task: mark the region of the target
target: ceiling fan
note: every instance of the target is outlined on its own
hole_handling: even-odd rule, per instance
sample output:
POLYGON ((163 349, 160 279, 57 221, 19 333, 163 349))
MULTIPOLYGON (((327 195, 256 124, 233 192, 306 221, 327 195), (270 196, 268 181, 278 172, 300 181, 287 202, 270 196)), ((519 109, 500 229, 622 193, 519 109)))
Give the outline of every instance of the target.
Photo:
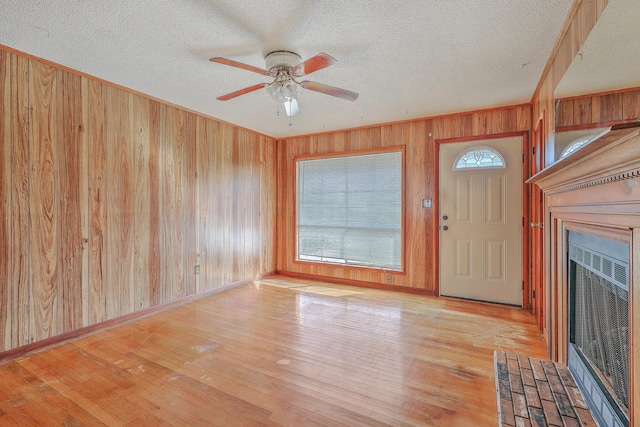
POLYGON ((293 116, 299 112, 297 100, 302 88, 318 92, 351 101, 355 101, 358 97, 358 93, 320 83, 309 81, 300 81, 296 79, 332 65, 338 61, 323 52, 303 62, 300 56, 290 51, 279 50, 267 54, 265 58, 266 70, 232 60, 220 57, 211 58, 210 61, 247 70, 270 77, 274 79, 271 83, 261 83, 226 94, 216 99, 224 101, 264 88, 276 101, 284 104, 287 116, 293 116))

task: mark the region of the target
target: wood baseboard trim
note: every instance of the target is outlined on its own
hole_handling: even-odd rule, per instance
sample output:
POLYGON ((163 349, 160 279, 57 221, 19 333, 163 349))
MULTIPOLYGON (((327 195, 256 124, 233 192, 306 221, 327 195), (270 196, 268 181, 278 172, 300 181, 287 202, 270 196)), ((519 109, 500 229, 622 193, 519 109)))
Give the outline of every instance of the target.
POLYGON ((262 279, 273 276, 275 272, 269 272, 249 278, 237 281, 197 294, 192 295, 173 301, 146 308, 129 314, 95 324, 70 331, 63 334, 5 351, 0 353, 0 363, 4 363, 42 350, 57 345, 117 326, 173 308, 227 291, 252 283, 256 280, 262 279))
POLYGON ((403 287, 405 286, 396 286, 372 282, 368 282, 349 279, 300 273, 286 271, 276 270, 275 274, 295 278, 322 281, 332 283, 355 286, 367 288, 393 291, 421 295, 435 296, 434 292, 422 289, 403 287))

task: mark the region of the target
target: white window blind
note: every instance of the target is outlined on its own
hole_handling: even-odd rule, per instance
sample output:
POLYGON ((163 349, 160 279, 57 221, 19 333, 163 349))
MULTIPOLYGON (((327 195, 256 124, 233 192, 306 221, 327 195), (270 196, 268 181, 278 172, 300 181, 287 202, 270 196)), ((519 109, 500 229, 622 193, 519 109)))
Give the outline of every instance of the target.
POLYGON ((297 259, 302 260, 324 262, 400 270, 402 266, 402 153, 398 151, 379 153, 310 159, 297 161, 297 259))

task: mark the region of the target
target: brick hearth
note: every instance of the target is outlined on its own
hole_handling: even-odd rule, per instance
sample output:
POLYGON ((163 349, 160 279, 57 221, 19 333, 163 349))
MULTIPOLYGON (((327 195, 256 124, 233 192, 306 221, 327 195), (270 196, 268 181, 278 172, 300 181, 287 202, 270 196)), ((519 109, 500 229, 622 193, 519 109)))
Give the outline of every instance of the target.
POLYGON ((597 427, 578 388, 566 366, 561 364, 496 350, 494 354, 498 400, 499 426, 536 427, 541 426, 576 427, 597 427))

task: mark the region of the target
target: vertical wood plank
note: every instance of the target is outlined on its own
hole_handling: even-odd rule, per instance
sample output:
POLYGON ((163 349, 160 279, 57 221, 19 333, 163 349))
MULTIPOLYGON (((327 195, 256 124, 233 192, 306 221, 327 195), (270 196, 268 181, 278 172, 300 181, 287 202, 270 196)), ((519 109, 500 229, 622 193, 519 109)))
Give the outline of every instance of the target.
POLYGON ((456 138, 461 136, 461 131, 458 127, 458 115, 450 115, 444 118, 444 126, 442 130, 443 134, 442 138, 456 138))
POLYGON ((212 289, 218 287, 222 280, 222 271, 226 261, 224 257, 225 247, 230 251, 225 234, 228 236, 231 224, 226 223, 226 227, 216 227, 216 224, 222 224, 224 207, 229 205, 229 200, 226 200, 226 189, 222 174, 224 162, 225 147, 222 130, 227 125, 208 120, 207 127, 209 158, 209 178, 207 183, 209 187, 208 214, 209 212, 207 225, 209 229, 208 254, 207 260, 208 270, 206 289, 212 289))
POLYGON ((211 169, 209 165, 208 121, 205 117, 197 117, 197 174, 198 178, 197 197, 197 202, 198 222, 199 226, 197 236, 198 258, 198 265, 200 265, 200 273, 196 278, 196 289, 198 293, 208 289, 207 285, 211 271, 209 260, 210 245, 209 247, 211 229, 208 225, 210 208, 209 203, 210 175, 211 169))
POLYGON ((81 77, 58 69, 57 74, 58 87, 57 118, 58 144, 58 164, 57 168, 58 182, 58 221, 57 225, 59 244, 57 266, 58 290, 58 307, 61 332, 71 331, 82 326, 83 302, 82 284, 83 258, 81 199, 81 152, 83 127, 81 77))
POLYGON ((476 112, 478 113, 473 113, 474 117, 474 126, 473 131, 475 136, 487 135, 492 133, 492 117, 491 112, 476 112))
MULTIPOLYGON (((11 236, 31 236, 31 228, 29 215, 30 183, 29 98, 29 60, 21 56, 11 55, 11 71, 13 82, 11 105, 12 150, 11 155, 11 168, 12 172, 11 189, 11 236)), ((28 239, 20 238, 13 238, 11 242, 12 265, 11 272, 11 282, 13 286, 13 290, 11 311, 12 325, 11 329, 12 333, 11 342, 13 348, 31 343, 31 330, 30 315, 31 309, 30 244, 28 239)))
POLYGON ((518 120, 517 116, 517 112, 516 108, 509 108, 504 110, 503 117, 503 130, 505 133, 510 132, 516 129, 518 120))
MULTIPOLYGON (((437 138, 439 139, 444 138, 446 126, 445 128, 445 122, 444 118, 437 118, 433 120, 434 124, 434 132, 437 138)), ((477 121, 474 121, 473 124, 474 125, 474 129, 477 128, 477 121)))
POLYGON ((457 126, 459 130, 459 136, 473 136, 473 114, 464 114, 459 116, 458 117, 458 121, 457 126))
POLYGON ((601 97, 601 105, 599 122, 604 123, 611 122, 616 120, 620 120, 622 117, 623 108, 622 104, 623 98, 621 93, 613 93, 601 97))
POLYGON ((249 268, 242 277, 246 277, 260 270, 260 243, 261 239, 260 230, 260 186, 261 164, 261 149, 264 137, 255 134, 251 134, 251 165, 249 169, 251 176, 249 187, 247 191, 251 199, 252 209, 251 213, 247 239, 250 247, 249 260, 249 268))
MULTIPOLYGON (((587 97, 583 98, 580 98, 573 101, 573 125, 580 125, 589 123, 591 119, 591 97, 587 97)), ((556 126, 561 126, 557 124, 556 126)))
POLYGON ((120 102, 119 109, 120 134, 118 143, 120 147, 120 156, 117 160, 119 173, 117 185, 119 189, 118 199, 119 211, 119 264, 120 292, 119 296, 120 308, 120 315, 130 314, 134 309, 134 237, 134 174, 133 110, 133 101, 134 95, 123 91, 119 98, 120 102))
POLYGON ((89 122, 88 126, 89 142, 89 216, 90 220, 89 241, 89 323, 94 324, 106 320, 106 270, 107 266, 106 229, 107 222, 106 217, 107 192, 106 187, 106 137, 105 132, 106 110, 106 90, 103 84, 93 81, 89 81, 89 122))
POLYGON ((162 120, 163 118, 161 106, 157 101, 150 101, 149 106, 149 161, 148 165, 149 175, 148 179, 149 187, 149 230, 148 269, 149 273, 148 290, 149 305, 153 306, 161 303, 161 275, 160 240, 159 236, 160 230, 160 192, 159 187, 160 177, 159 164, 160 148, 159 146, 162 134, 162 120))
POLYGON ((158 208, 159 216, 159 249, 160 271, 160 304, 169 300, 171 293, 172 267, 169 262, 172 258, 172 234, 170 225, 172 220, 169 218, 171 213, 171 196, 172 164, 171 141, 169 137, 172 133, 172 123, 169 108, 164 104, 160 105, 161 117, 160 124, 161 128, 161 132, 159 140, 158 166, 159 192, 158 208))
POLYGON ((556 108, 556 122, 557 126, 572 126, 574 123, 574 104, 573 100, 559 101, 556 108))
MULTIPOLYGON (((255 249, 257 258, 256 270, 262 272, 275 270, 269 268, 269 263, 268 259, 265 255, 269 249, 269 245, 265 245, 263 237, 269 228, 267 222, 269 215, 268 216, 270 188, 271 186, 265 183, 265 174, 269 169, 269 163, 266 157, 269 152, 269 144, 266 138, 260 138, 260 147, 258 160, 259 166, 256 185, 257 189, 257 206, 257 216, 256 233, 255 249)), ((275 173, 271 177, 272 182, 274 181, 275 173)), ((271 196, 275 199, 275 193, 271 196)), ((270 250, 274 252, 275 248, 270 250)), ((275 146, 275 142, 271 145, 275 146)))
MULTIPOLYGON (((238 185, 236 195, 236 203, 238 207, 238 212, 251 212, 247 209, 252 209, 252 198, 248 191, 251 181, 251 162, 250 137, 247 130, 239 130, 237 143, 235 144, 238 148, 238 168, 236 172, 238 185)), ((251 267, 251 242, 249 238, 249 232, 251 225, 251 215, 246 215, 238 214, 234 220, 238 222, 237 248, 235 258, 238 266, 235 280, 239 280, 251 267)))
POLYGON ((258 271, 260 260, 260 240, 259 236, 260 224, 259 218, 260 202, 260 169, 261 153, 260 148, 263 137, 249 132, 251 159, 249 169, 250 175, 249 184, 246 191, 250 200, 252 212, 248 220, 248 227, 245 233, 245 239, 248 243, 249 253, 247 269, 243 275, 245 277, 253 272, 258 271))
POLYGON ((640 118, 640 90, 636 90, 623 93, 623 119, 635 119, 640 118))
POLYGON ((183 161, 185 130, 185 112, 175 108, 169 108, 169 119, 171 126, 171 132, 168 139, 170 143, 167 152, 165 166, 169 168, 165 173, 168 179, 168 191, 164 193, 168 200, 163 204, 170 209, 167 216, 171 222, 168 226, 171 235, 170 244, 170 259, 167 264, 171 265, 169 293, 169 301, 185 297, 185 287, 184 283, 185 275, 184 264, 185 260, 184 251, 184 216, 183 195, 184 191, 183 184, 183 161))
POLYGON ((149 291, 150 278, 149 267, 150 216, 149 151, 150 147, 149 110, 149 100, 136 94, 134 103, 135 137, 135 203, 134 226, 134 263, 135 267, 134 280, 134 306, 137 311, 150 306, 149 291))
POLYGON ((600 123, 601 121, 602 98, 601 97, 595 96, 596 97, 591 97, 591 114, 590 123, 600 123))
POLYGON ((105 128, 106 146, 106 259, 106 279, 105 286, 106 318, 111 319, 121 315, 120 302, 120 242, 120 218, 120 165, 121 153, 120 134, 122 129, 120 125, 120 100, 121 90, 107 85, 106 90, 106 124, 105 128))
POLYGON ((277 154, 277 145, 275 141, 266 140, 262 143, 261 154, 261 174, 260 213, 261 227, 260 225, 262 247, 261 250, 261 263, 258 271, 261 273, 271 272, 276 270, 276 239, 272 236, 276 236, 275 226, 276 218, 277 184, 277 168, 276 164, 277 154))
POLYGON ((215 232, 214 239, 216 243, 215 251, 213 288, 217 288, 226 282, 231 282, 234 276, 232 263, 234 257, 233 236, 235 232, 235 225, 232 221, 233 203, 232 195, 233 185, 229 167, 232 163, 232 143, 234 136, 230 127, 224 123, 216 127, 218 132, 214 133, 213 139, 215 172, 214 178, 215 186, 215 202, 213 208, 215 212, 212 224, 215 232))
POLYGON ((507 129, 506 116, 507 115, 505 110, 492 110, 491 113, 490 125, 490 129, 489 133, 493 133, 493 134, 505 132, 505 129, 507 129))
POLYGON ((81 288, 82 300, 82 326, 88 326, 90 309, 89 305, 90 299, 90 276, 89 272, 90 250, 90 223, 91 219, 89 190, 90 192, 89 151, 89 124, 90 120, 89 81, 87 77, 82 77, 80 86, 81 94, 81 103, 82 125, 80 145, 80 159, 79 163, 80 171, 80 180, 79 184, 80 192, 80 210, 82 227, 81 231, 82 235, 82 284, 81 288))
POLYGON ((0 352, 11 347, 11 331, 12 321, 11 317, 12 293, 12 285, 10 280, 12 263, 11 242, 11 225, 12 221, 11 208, 11 189, 12 185, 11 168, 11 142, 12 138, 11 115, 12 110, 11 97, 11 55, 7 52, 0 50, 0 124, 0 172, 0 352))
POLYGON ((207 224, 209 231, 208 251, 207 262, 209 272, 207 276, 206 289, 212 289, 218 286, 221 280, 221 270, 224 264, 223 254, 224 240, 223 229, 214 226, 222 221, 221 207, 225 202, 224 185, 220 171, 222 169, 224 148, 221 137, 220 130, 224 125, 208 119, 207 126, 209 169, 209 173, 207 185, 209 186, 208 211, 208 220, 207 224))
POLYGON ((30 173, 30 182, 31 260, 32 283, 31 292, 31 319, 32 325, 31 338, 36 341, 54 336, 57 331, 57 299, 58 295, 56 269, 57 254, 58 186, 56 172, 57 167, 55 107, 56 99, 56 72, 53 67, 34 61, 30 61, 29 87, 30 117, 30 138, 31 142, 30 151, 32 166, 30 173))
POLYGON ((531 128, 531 121, 532 110, 530 106, 521 106, 517 108, 517 122, 516 131, 529 131, 531 128))
POLYGON ((224 201, 220 206, 221 210, 221 220, 230 225, 228 229, 223 231, 223 263, 219 269, 222 273, 222 277, 218 283, 218 287, 227 281, 231 282, 235 280, 238 274, 238 261, 236 256, 238 249, 238 234, 239 222, 237 221, 238 209, 238 182, 239 178, 236 171, 229 168, 230 165, 239 165, 238 153, 239 151, 238 147, 239 143, 238 132, 234 132, 230 127, 225 125, 223 128, 223 135, 222 139, 225 141, 229 140, 234 142, 224 143, 223 160, 221 167, 218 171, 222 173, 222 178, 225 182, 224 201), (224 250, 225 247, 229 249, 224 250))
MULTIPOLYGON (((292 161, 288 161, 288 156, 291 155, 291 142, 286 140, 277 140, 276 145, 276 158, 275 179, 278 190, 276 193, 277 200, 276 204, 277 208, 277 216, 288 213, 288 203, 290 203, 290 196, 291 192, 286 185, 289 180, 288 172, 290 168, 293 168, 292 161)), ((291 235, 291 228, 282 223, 279 219, 276 219, 277 223, 274 227, 279 231, 275 234, 274 241, 275 256, 274 260, 276 269, 280 269, 283 271, 292 271, 291 264, 292 257, 288 256, 287 252, 296 244, 291 235)), ((268 206, 268 203, 263 203, 264 207, 268 206)))
POLYGON ((185 260, 184 265, 184 294, 188 296, 196 293, 196 276, 194 272, 194 268, 198 263, 198 247, 197 236, 199 228, 199 219, 197 209, 198 181, 197 157, 198 153, 198 147, 196 141, 197 136, 196 115, 191 113, 186 113, 185 120, 185 128, 183 150, 184 165, 183 170, 184 206, 184 241, 183 243, 185 260))
MULTIPOLYGON (((346 133, 344 132, 340 132, 338 133, 332 137, 332 142, 334 152, 335 151, 345 151, 346 149, 346 133)), ((390 130, 391 133, 391 126, 389 126, 390 130)))

